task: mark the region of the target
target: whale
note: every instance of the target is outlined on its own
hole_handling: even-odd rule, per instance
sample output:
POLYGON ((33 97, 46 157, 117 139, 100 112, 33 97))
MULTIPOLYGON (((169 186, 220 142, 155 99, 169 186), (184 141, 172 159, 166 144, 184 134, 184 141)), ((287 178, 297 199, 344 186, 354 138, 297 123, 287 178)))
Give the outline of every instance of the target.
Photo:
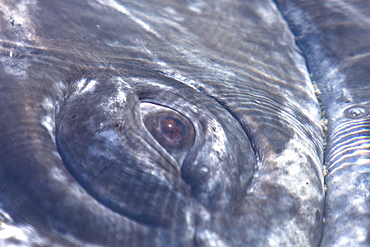
POLYGON ((370 120, 369 71, 370 3, 366 1, 325 0, 316 2, 280 0, 219 0, 147 0, 143 1, 125 0, 0 0, 0 246, 306 246, 370 246, 370 120))

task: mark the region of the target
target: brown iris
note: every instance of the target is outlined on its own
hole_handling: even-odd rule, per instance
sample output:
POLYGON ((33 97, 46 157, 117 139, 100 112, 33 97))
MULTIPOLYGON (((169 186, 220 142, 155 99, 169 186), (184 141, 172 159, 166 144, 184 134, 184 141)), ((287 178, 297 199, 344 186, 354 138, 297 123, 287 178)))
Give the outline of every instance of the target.
POLYGON ((192 124, 186 117, 181 114, 174 111, 169 110, 167 111, 154 111, 148 114, 144 118, 144 122, 146 127, 152 135, 157 141, 160 144, 169 151, 182 150, 189 148, 193 144, 195 136, 194 128, 192 124))
POLYGON ((159 123, 162 134, 167 138, 171 140, 178 140, 182 138, 184 136, 185 132, 185 127, 183 123, 178 119, 173 117, 165 117, 161 118, 159 123))

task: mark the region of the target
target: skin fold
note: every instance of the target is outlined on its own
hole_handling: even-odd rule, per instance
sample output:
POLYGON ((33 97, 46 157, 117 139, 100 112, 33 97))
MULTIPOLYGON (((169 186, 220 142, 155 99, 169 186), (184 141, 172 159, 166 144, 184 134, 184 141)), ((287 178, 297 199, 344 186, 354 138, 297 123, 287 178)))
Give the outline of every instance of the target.
POLYGON ((367 69, 369 62, 368 52, 370 47, 367 41, 370 34, 370 30, 365 23, 369 21, 370 5, 367 1, 326 1, 321 4, 313 4, 296 1, 293 5, 287 1, 279 1, 278 5, 296 37, 297 42, 302 51, 306 56, 307 65, 312 74, 312 78, 318 85, 321 90, 323 103, 329 123, 325 159, 325 165, 328 174, 325 181, 327 189, 326 193, 325 218, 322 246, 370 246, 370 210, 369 191, 370 186, 369 165, 369 96, 368 92, 369 86, 367 69))
POLYGON ((369 189, 368 130, 367 57, 369 32, 367 26, 370 6, 364 1, 319 1, 312 3, 301 1, 235 1, 97 0, 67 1, 45 0, 34 1, 12 0, 0 2, 0 111, 2 118, 0 122, 0 245, 27 246, 369 246, 369 189))

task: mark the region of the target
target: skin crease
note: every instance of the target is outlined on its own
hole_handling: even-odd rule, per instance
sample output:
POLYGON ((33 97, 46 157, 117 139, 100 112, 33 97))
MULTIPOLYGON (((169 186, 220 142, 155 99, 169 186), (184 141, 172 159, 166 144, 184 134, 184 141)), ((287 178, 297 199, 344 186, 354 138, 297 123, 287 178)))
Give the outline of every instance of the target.
POLYGON ((134 1, 127 0, 39 1, 10 0, 0 2, 0 111, 2 118, 0 122, 0 246, 369 246, 369 187, 368 142, 367 41, 370 34, 366 25, 369 15, 366 1, 322 1, 311 3, 304 1, 170 1, 162 0, 134 1), (322 128, 323 111, 329 123, 327 133, 322 128), (320 91, 321 105, 316 98, 320 91))
POLYGON ((297 38, 297 42, 303 53, 307 54, 306 59, 308 67, 312 74, 312 78, 317 84, 321 91, 321 96, 328 122, 327 147, 325 157, 325 166, 327 170, 326 187, 325 221, 321 246, 370 246, 369 226, 370 222, 369 183, 370 185, 368 154, 369 97, 367 92, 369 87, 367 67, 369 63, 368 52, 370 48, 367 41, 370 35, 370 31, 367 25, 363 24, 369 21, 369 1, 325 1, 323 5, 310 4, 303 1, 298 1, 292 4, 288 1, 278 1, 278 6, 297 38), (310 25, 311 29, 301 28, 310 25))

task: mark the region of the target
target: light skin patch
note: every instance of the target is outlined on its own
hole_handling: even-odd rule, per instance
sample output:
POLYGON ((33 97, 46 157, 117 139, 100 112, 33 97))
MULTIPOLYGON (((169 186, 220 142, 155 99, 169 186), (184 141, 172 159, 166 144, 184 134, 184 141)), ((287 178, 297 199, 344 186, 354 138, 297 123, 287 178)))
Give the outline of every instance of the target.
POLYGON ((213 150, 219 153, 226 153, 225 144, 227 142, 227 138, 223 129, 218 123, 216 120, 212 119, 211 123, 209 124, 211 125, 210 128, 212 128, 212 133, 215 137, 215 139, 212 146, 212 150, 213 150))
POLYGON ((22 229, 25 227, 15 227, 9 224, 7 224, 3 222, 1 222, 0 227, 0 246, 8 246, 10 245, 5 245, 5 241, 8 239, 11 239, 16 240, 20 242, 28 243, 30 229, 26 228, 27 229, 22 229))
POLYGON ((71 95, 75 96, 83 94, 88 92, 92 92, 95 88, 97 81, 93 80, 89 80, 86 78, 84 78, 77 82, 76 87, 76 91, 71 95))
POLYGON ((353 243, 365 243, 366 239, 366 237, 368 234, 365 229, 361 227, 357 227, 356 225, 351 225, 351 229, 352 228, 351 232, 355 232, 357 234, 350 236, 347 235, 343 236, 339 236, 339 238, 337 242, 336 241, 336 246, 353 246, 353 243))
POLYGON ((54 143, 55 143, 55 136, 54 132, 55 128, 55 121, 49 116, 44 116, 41 121, 41 124, 48 130, 49 134, 51 137, 54 143))
POLYGON ((97 0, 100 4, 108 6, 124 14, 140 26, 145 30, 150 33, 154 34, 157 38, 161 38, 161 36, 146 23, 142 20, 133 14, 121 4, 113 0, 97 0))
POLYGON ((85 86, 81 92, 81 94, 85 94, 84 93, 93 91, 95 89, 96 81, 94 80, 90 80, 92 81, 88 81, 90 82, 85 86))
MULTIPOLYGON (((19 226, 15 227, 11 224, 3 223, 5 222, 0 222, 0 246, 15 247, 43 246, 53 246, 57 247, 62 245, 56 245, 55 242, 50 242, 50 240, 44 237, 37 234, 37 230, 32 226, 19 226)), ((70 241, 79 246, 83 246, 80 242, 71 237, 72 236, 65 235, 64 238, 70 241)), ((96 247, 99 245, 88 245, 92 247, 96 247)))
POLYGON ((203 9, 206 5, 207 4, 203 1, 196 1, 188 5, 188 8, 192 11, 198 14, 201 14, 203 11, 203 9))
POLYGON ((274 25, 276 21, 276 14, 278 13, 278 9, 277 11, 276 6, 266 6, 268 7, 259 6, 256 10, 256 11, 260 17, 261 16, 264 21, 265 22, 269 25, 274 25))
POLYGON ((30 10, 35 9, 37 8, 36 3, 37 5, 37 1, 29 0, 25 0, 23 1, 19 1, 15 6, 9 5, 9 4, 5 2, 5 4, 0 3, 0 8, 2 9, 2 13, 6 15, 4 19, 9 20, 13 23, 23 27, 21 28, 28 31, 27 32, 23 34, 27 37, 23 39, 34 40, 34 33, 35 33, 31 20, 33 19, 29 13, 30 10))
MULTIPOLYGON (((303 165, 309 163, 307 158, 308 154, 312 159, 317 156, 311 155, 311 149, 306 147, 300 139, 294 136, 289 142, 286 146, 284 152, 275 159, 277 164, 277 168, 283 169, 287 171, 287 176, 280 176, 279 180, 283 186, 289 185, 289 188, 292 189, 292 193, 298 195, 300 194, 301 187, 306 186, 306 181, 310 181, 310 177, 303 177, 306 173, 304 170, 305 166, 303 165), (292 163, 287 166, 290 161, 292 163), (295 186, 291 185, 295 184, 295 186)), ((319 160, 314 160, 316 165, 317 164, 319 165, 315 168, 318 170, 322 170, 319 160)), ((301 199, 308 199, 310 198, 301 197, 301 199)))
POLYGON ((223 241, 220 238, 217 234, 208 230, 205 230, 205 231, 201 233, 198 235, 200 239, 205 240, 207 246, 212 247, 227 247, 228 245, 223 241))
MULTIPOLYGON (((0 58, 0 62, 6 73, 15 77, 19 77, 24 78, 26 75, 26 73, 28 66, 27 62, 19 62, 13 58, 13 56, 14 55, 10 56, 5 56, 0 58)), ((13 53, 13 51, 9 51, 13 53)))
POLYGON ((182 22, 186 19, 179 14, 181 13, 179 13, 174 9, 168 6, 164 8, 164 11, 174 20, 180 22, 182 22))
MULTIPOLYGON (((68 191, 72 196, 73 194, 73 200, 84 200, 86 195, 84 191, 80 186, 75 183, 71 183, 70 177, 65 176, 65 171, 57 167, 54 167, 49 170, 48 169, 49 175, 52 179, 53 178, 54 183, 59 183, 61 188, 67 184, 68 184, 68 191)), ((61 159, 59 155, 58 154, 58 158, 61 159)))
POLYGON ((114 77, 114 83, 115 83, 117 87, 116 94, 113 96, 108 98, 106 102, 107 109, 106 110, 111 112, 112 114, 116 109, 116 107, 117 103, 121 105, 125 105, 127 100, 127 93, 125 92, 130 92, 132 87, 121 78, 120 77, 116 77, 115 79, 114 77))
POLYGON ((46 114, 42 116, 41 121, 42 126, 43 126, 46 128, 50 135, 50 136, 55 144, 55 122, 54 117, 55 105, 56 105, 54 101, 50 98, 45 98, 40 105, 45 109, 46 113, 46 114))

